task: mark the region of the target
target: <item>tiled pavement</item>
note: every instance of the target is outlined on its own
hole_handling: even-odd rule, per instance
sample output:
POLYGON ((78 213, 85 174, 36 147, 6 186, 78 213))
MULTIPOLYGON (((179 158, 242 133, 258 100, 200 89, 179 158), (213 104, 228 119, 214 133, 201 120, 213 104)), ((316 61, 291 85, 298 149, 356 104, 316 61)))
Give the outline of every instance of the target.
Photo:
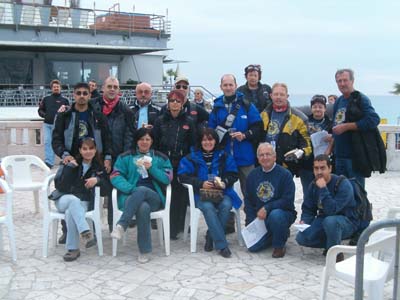
MULTIPOLYGON (((166 258, 164 249, 159 247, 158 236, 153 230, 153 252, 151 262, 141 265, 137 261, 136 229, 130 230, 127 245, 119 244, 117 257, 111 257, 111 240, 106 225, 103 226, 104 256, 98 257, 96 247, 89 249, 81 248, 81 256, 77 261, 68 263, 63 261, 64 247, 60 244, 54 249, 50 249, 48 258, 42 258, 42 219, 41 214, 35 214, 31 193, 17 192, 14 198, 14 218, 18 259, 16 263, 12 262, 9 251, 6 230, 3 229, 5 250, 0 253, 0 299, 14 300, 21 299, 117 299, 197 299, 201 300, 212 299, 218 300, 227 299, 319 299, 320 277, 325 261, 321 250, 300 247, 294 242, 295 228, 291 228, 291 236, 287 244, 287 255, 282 259, 272 259, 270 249, 257 254, 247 252, 245 248, 239 246, 235 234, 227 235, 234 255, 229 259, 222 258, 215 252, 207 253, 203 251, 204 235, 206 229, 203 219, 200 226, 197 253, 190 253, 189 242, 171 241, 171 255, 166 258)), ((373 175, 367 182, 367 189, 374 206, 374 214, 377 219, 384 217, 388 207, 399 205, 400 187, 400 173, 390 172, 382 175, 373 175)), ((351 286, 335 280, 330 280, 328 299, 353 299, 354 291, 351 286)), ((296 178, 296 209, 300 212, 301 200, 301 182, 296 178)), ((391 281, 385 287, 385 299, 390 299, 393 285, 391 281)), ((0 204, 5 198, 0 194, 0 204)))

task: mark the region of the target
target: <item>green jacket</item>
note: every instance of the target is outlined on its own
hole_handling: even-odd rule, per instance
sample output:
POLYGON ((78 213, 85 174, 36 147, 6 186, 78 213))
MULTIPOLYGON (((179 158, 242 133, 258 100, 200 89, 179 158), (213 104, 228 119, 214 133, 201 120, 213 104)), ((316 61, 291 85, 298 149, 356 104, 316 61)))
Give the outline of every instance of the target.
MULTIPOLYGON (((133 162, 144 155, 133 151, 123 153, 119 156, 114 166, 114 168, 110 178, 113 185, 118 191, 118 208, 123 210, 126 198, 136 189, 136 185, 140 177, 136 164, 133 162)), ((154 186, 164 205, 165 203, 165 195, 164 191, 166 186, 172 181, 173 172, 172 171, 172 166, 167 156, 160 152, 152 150, 145 155, 152 156, 152 165, 148 172, 152 177, 154 186)))

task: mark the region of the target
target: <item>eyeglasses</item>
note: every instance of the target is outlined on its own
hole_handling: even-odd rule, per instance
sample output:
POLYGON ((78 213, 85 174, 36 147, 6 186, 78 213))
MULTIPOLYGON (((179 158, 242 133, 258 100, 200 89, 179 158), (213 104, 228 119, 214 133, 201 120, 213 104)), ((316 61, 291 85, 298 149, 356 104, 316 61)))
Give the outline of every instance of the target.
POLYGON ((151 91, 147 90, 140 90, 136 91, 136 94, 143 94, 147 95, 151 93, 151 91))
POLYGON ((78 96, 82 96, 80 95, 87 96, 89 95, 89 92, 85 91, 77 91, 74 93, 78 96))
POLYGON ((311 105, 312 105, 316 102, 324 102, 322 103, 326 104, 327 100, 325 96, 323 95, 314 95, 311 100, 311 105))
POLYGON ((177 84, 175 87, 177 88, 175 89, 181 89, 181 88, 185 90, 189 89, 188 88, 188 86, 186 85, 177 84))
POLYGON ((182 103, 182 101, 178 99, 168 99, 168 102, 171 103, 182 103))
POLYGON ((245 71, 246 73, 252 71, 261 71, 261 66, 258 64, 250 64, 252 65, 248 65, 245 69, 245 71))
POLYGON ((116 90, 120 88, 119 87, 118 85, 107 85, 107 87, 106 85, 107 89, 112 89, 116 90))

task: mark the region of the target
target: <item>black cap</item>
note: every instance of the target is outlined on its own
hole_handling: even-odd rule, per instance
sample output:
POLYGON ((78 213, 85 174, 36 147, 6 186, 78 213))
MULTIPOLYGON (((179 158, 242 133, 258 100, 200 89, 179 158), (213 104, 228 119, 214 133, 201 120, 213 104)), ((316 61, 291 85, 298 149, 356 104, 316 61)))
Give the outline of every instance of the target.
POLYGON ((311 100, 310 103, 311 107, 312 106, 316 103, 320 103, 324 105, 325 106, 326 106, 327 100, 325 96, 323 95, 314 95, 311 100))

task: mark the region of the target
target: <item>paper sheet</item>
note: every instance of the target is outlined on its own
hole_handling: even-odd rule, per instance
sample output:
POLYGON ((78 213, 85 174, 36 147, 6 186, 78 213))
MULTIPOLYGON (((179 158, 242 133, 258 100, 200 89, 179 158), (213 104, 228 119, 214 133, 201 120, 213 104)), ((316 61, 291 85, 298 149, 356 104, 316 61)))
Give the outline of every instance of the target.
POLYGON ((264 220, 259 220, 261 219, 257 218, 255 220, 242 229, 242 236, 247 248, 249 248, 258 242, 267 232, 266 226, 265 225, 264 220))
POLYGON ((308 224, 295 224, 294 226, 298 231, 302 232, 308 228, 309 227, 311 226, 308 224))
POLYGON ((316 155, 324 154, 330 143, 325 140, 328 135, 329 135, 327 131, 323 130, 321 131, 311 134, 310 138, 311 138, 312 145, 313 147, 314 157, 318 156, 316 155))

